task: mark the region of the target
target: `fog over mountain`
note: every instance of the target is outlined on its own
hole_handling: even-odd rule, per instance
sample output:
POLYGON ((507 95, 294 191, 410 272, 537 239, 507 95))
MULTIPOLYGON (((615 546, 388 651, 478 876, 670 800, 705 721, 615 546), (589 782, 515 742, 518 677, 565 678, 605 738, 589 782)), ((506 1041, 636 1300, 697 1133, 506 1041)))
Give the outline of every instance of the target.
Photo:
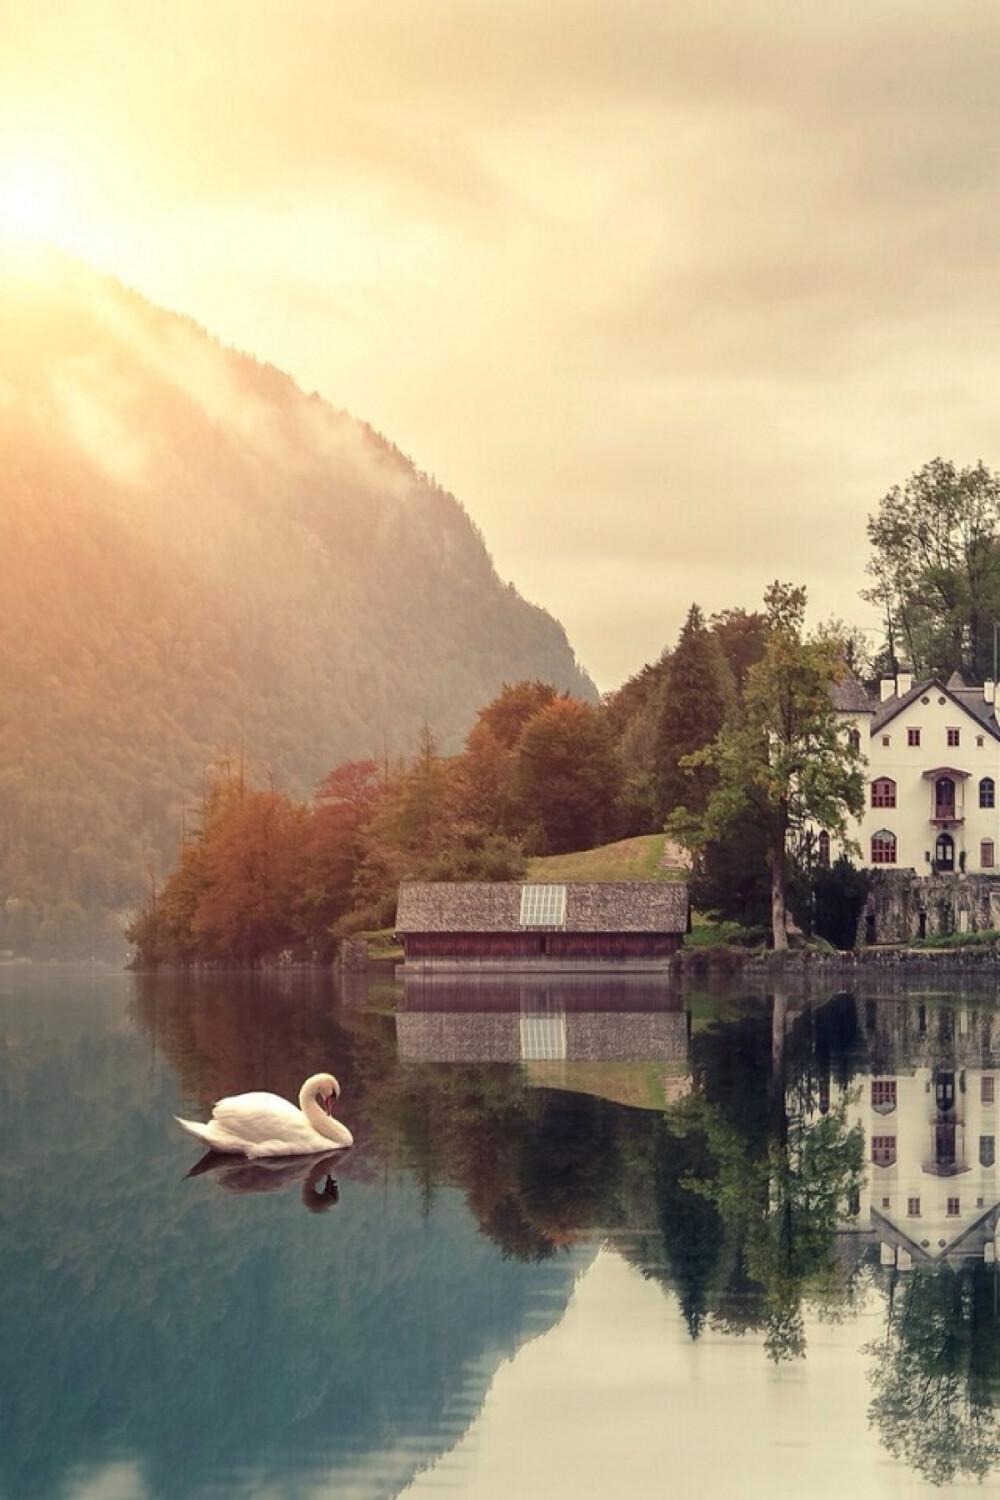
POLYGON ((0 269, 0 911, 6 913, 0 946, 14 944, 11 922, 97 926, 106 910, 129 906, 174 859, 184 808, 198 799, 215 762, 244 752, 249 774, 303 794, 343 758, 407 754, 426 723, 443 749, 457 747, 474 714, 507 681, 533 676, 587 697, 596 695, 557 621, 498 578, 481 535, 458 501, 364 423, 301 391, 287 375, 219 345, 197 325, 151 306, 134 293, 56 255, 0 269))

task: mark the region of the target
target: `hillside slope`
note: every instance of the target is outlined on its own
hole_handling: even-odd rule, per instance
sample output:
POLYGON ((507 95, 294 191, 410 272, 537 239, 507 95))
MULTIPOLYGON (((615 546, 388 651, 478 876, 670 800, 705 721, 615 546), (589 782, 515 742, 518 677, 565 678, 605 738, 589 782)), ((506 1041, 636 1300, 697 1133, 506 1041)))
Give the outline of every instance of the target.
POLYGON ((479 707, 507 681, 533 676, 593 698, 560 624, 499 580, 479 533, 459 503, 366 425, 302 392, 284 374, 218 345, 202 330, 77 265, 55 258, 30 272, 0 266, 0 817, 0 947, 11 944, 11 912, 69 926, 132 903, 174 857, 184 805, 200 797, 207 766, 243 746, 252 772, 302 795, 342 758, 408 752, 425 722, 445 749, 457 745, 479 707))

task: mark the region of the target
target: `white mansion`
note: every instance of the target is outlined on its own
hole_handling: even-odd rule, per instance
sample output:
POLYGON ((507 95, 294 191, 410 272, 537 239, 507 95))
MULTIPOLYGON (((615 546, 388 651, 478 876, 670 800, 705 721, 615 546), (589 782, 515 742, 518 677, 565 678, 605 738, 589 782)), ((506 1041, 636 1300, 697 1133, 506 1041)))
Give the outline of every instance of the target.
MULTIPOLYGON (((902 672, 881 682, 881 701, 874 704, 856 678, 849 677, 835 689, 834 699, 849 736, 866 757, 866 809, 851 834, 861 847, 860 864, 876 868, 893 867, 925 874, 1000 874, 1000 799, 1000 726, 997 719, 996 683, 989 681, 979 687, 968 687, 956 673, 946 681, 936 678, 915 682, 911 674, 902 672)), ((819 833, 820 862, 828 861, 831 841, 824 832, 819 833)))

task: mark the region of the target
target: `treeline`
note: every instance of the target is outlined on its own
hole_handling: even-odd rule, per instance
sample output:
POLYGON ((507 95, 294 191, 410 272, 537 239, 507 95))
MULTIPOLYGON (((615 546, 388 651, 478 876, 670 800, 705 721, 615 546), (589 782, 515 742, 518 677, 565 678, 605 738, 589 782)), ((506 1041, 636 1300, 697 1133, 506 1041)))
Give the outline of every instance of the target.
MULTIPOLYGON (((612 838, 668 830, 693 853, 692 899, 698 908, 783 944, 789 914, 799 925, 842 946, 851 945, 868 878, 842 859, 831 872, 817 860, 816 829, 838 836, 861 807, 860 761, 838 726, 831 686, 852 669, 869 685, 908 655, 918 671, 983 670, 1000 604, 1000 479, 981 465, 963 471, 938 459, 884 498, 871 523, 873 596, 885 609, 886 646, 868 657, 860 633, 836 622, 807 634, 804 589, 775 583, 758 611, 734 608, 709 616, 693 604, 676 644, 597 706, 529 677, 515 681, 479 713, 459 755, 441 755, 428 729, 413 760, 369 767, 364 796, 343 797, 336 779, 362 776, 355 761, 337 769, 308 804, 230 776, 206 795, 196 835, 188 834, 179 869, 131 929, 144 961, 258 962, 284 950, 325 956, 340 933, 390 924, 400 878, 479 878, 518 874, 532 854, 587 848, 612 838), (244 852, 272 850, 270 875, 245 875, 243 898, 234 884, 244 852), (278 872, 290 870, 282 892, 278 872)), ((15 873, 30 839, 18 802, 22 792, 0 778, 0 859, 15 873)), ((393 555, 395 602, 408 598, 406 639, 422 632, 413 622, 440 617, 445 590, 406 580, 398 549, 393 555)), ((101 863, 97 834, 75 845, 65 867, 103 893, 113 871, 134 870, 138 849, 123 849, 116 866, 101 863)), ((0 945, 15 947, 14 926, 25 923, 24 907, 7 902, 0 945)), ((248 741, 284 786, 296 783, 251 734, 248 741)), ((303 746, 303 725, 290 717, 287 743, 303 746)), ((70 904, 63 917, 79 928, 84 912, 70 904)), ((425 721, 442 731, 432 703, 425 721)), ((121 892, 125 879, 116 877, 107 899, 121 892)), ((316 698, 329 704, 336 696, 323 687, 316 698)), ((83 791, 72 805, 82 817, 83 791)), ((380 680, 373 663, 365 678, 380 680)))
POLYGON ((391 925, 401 879, 507 879, 521 876, 529 854, 562 852, 600 844, 620 832, 623 775, 606 711, 534 680, 509 685, 479 713, 461 755, 441 756, 428 729, 413 760, 390 767, 370 759, 342 763, 324 778, 310 802, 295 801, 287 792, 250 786, 244 772, 230 765, 207 788, 196 826, 181 849, 179 864, 162 889, 154 890, 129 932, 141 965, 208 963, 254 965, 280 954, 322 962, 330 958, 337 940, 348 933, 391 925))
POLYGON ((856 913, 839 911, 844 875, 834 881, 834 904, 821 898, 830 872, 810 869, 807 824, 820 807, 830 827, 845 799, 859 796, 852 754, 839 731, 828 689, 845 667, 851 644, 836 630, 803 637, 804 591, 777 584, 767 594, 764 612, 728 611, 708 618, 693 604, 675 647, 597 706, 534 679, 510 684, 478 714, 459 755, 441 755, 428 728, 413 759, 391 765, 370 759, 341 763, 322 780, 310 802, 295 801, 286 791, 256 787, 231 763, 209 784, 172 876, 150 899, 128 932, 142 966, 203 963, 255 965, 282 955, 326 962, 342 936, 392 926, 399 883, 403 880, 520 879, 531 856, 585 850, 620 838, 669 830, 694 853, 692 896, 701 910, 764 929, 772 917, 776 863, 796 913, 836 941, 853 942, 856 913), (809 748, 811 801, 797 790, 805 745, 809 748), (782 705, 782 725, 767 717, 775 701, 782 705), (769 801, 758 781, 778 790, 769 801))

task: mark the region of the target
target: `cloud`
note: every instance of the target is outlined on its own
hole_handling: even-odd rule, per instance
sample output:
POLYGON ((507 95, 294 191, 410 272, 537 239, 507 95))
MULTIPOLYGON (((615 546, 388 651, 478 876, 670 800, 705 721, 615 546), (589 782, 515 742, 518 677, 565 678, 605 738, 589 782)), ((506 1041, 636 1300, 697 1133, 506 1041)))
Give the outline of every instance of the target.
POLYGON ((946 9, 928 0, 852 0, 824 10, 786 0, 715 0, 687 9, 653 0, 554 0, 554 4, 327 0, 177 0, 169 7, 134 7, 121 0, 0 0, 0 142, 51 107, 110 206, 101 252, 108 268, 370 421, 456 492, 484 531, 502 573, 564 619, 580 658, 610 687, 676 636, 696 582, 706 608, 755 602, 771 577, 806 582, 819 610, 860 619, 867 514, 886 490, 935 454, 1000 462, 991 395, 1000 373, 995 267, 1000 249, 1000 160, 995 92, 1000 12, 979 0, 946 9))

